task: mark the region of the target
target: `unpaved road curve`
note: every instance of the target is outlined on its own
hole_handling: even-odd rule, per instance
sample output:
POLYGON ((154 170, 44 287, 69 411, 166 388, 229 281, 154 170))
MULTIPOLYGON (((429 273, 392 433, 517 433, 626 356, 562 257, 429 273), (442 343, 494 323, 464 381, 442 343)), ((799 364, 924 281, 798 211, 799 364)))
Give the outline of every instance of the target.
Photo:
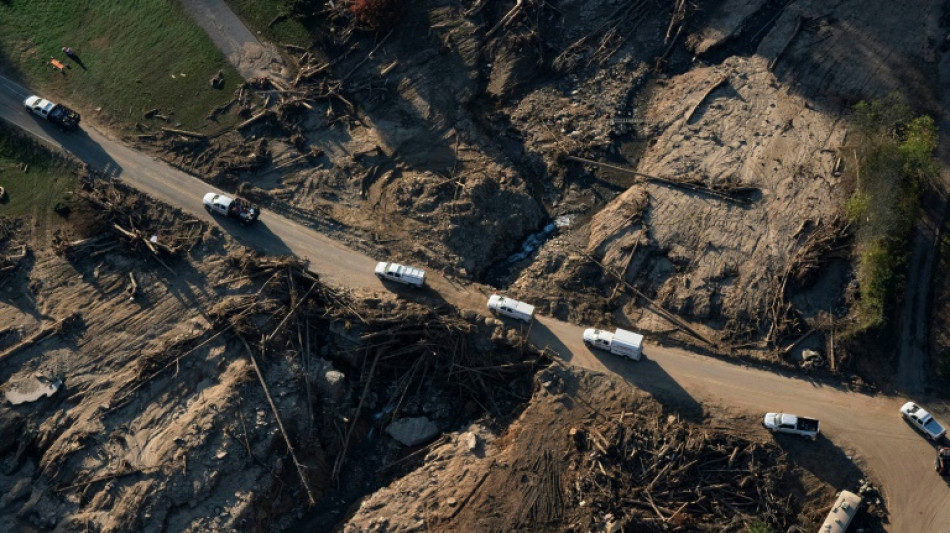
POLYGON ((286 71, 279 54, 272 45, 263 43, 249 30, 225 2, 218 0, 182 0, 181 4, 184 9, 204 30, 212 40, 245 79, 266 76, 285 77, 286 71))
MULTIPOLYGON (((891 515, 890 531, 903 533, 950 532, 950 486, 933 473, 934 448, 901 420, 897 411, 903 399, 883 396, 867 396, 808 381, 704 357, 679 349, 647 345, 645 360, 636 363, 589 351, 580 340, 582 328, 542 316, 531 328, 530 339, 537 345, 555 350, 566 362, 593 370, 612 373, 674 405, 693 409, 703 404, 728 406, 756 415, 768 410, 782 410, 820 417, 824 434, 848 454, 854 454, 882 485, 891 515)), ((202 209, 201 196, 213 188, 201 181, 136 151, 84 124, 83 131, 65 135, 26 113, 21 103, 29 91, 0 76, 0 116, 54 146, 65 149, 94 168, 103 169, 152 196, 208 220, 214 220, 202 209)), ((246 229, 225 221, 215 221, 238 240, 269 253, 291 253, 311 259, 311 268, 330 284, 374 290, 385 290, 373 274, 374 260, 297 223, 265 211, 258 226, 246 229)), ((431 276, 431 286, 444 300, 461 308, 484 310, 485 288, 455 285, 436 275, 431 276)), ((756 426, 749 431, 764 431, 756 426)))

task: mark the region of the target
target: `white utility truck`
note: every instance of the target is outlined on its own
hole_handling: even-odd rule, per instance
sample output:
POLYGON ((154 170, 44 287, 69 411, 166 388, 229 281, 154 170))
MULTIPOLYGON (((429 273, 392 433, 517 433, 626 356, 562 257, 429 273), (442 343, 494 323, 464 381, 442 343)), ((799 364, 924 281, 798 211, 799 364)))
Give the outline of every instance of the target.
POLYGON ((522 321, 526 323, 530 323, 533 317, 535 307, 529 304, 494 294, 489 298, 487 306, 489 310, 495 313, 522 321))
POLYGON ((802 417, 785 413, 768 413, 764 415, 763 426, 771 432, 787 433, 801 436, 810 440, 815 441, 819 433, 819 421, 815 419, 802 417))
POLYGON ((375 268, 375 274, 381 279, 403 284, 418 288, 423 287, 425 280, 425 272, 421 269, 391 262, 378 262, 375 268))
POLYGON ((583 331, 583 341, 589 346, 608 351, 613 354, 622 356, 634 360, 640 360, 642 353, 643 335, 619 328, 613 333, 598 329, 590 328, 583 331))

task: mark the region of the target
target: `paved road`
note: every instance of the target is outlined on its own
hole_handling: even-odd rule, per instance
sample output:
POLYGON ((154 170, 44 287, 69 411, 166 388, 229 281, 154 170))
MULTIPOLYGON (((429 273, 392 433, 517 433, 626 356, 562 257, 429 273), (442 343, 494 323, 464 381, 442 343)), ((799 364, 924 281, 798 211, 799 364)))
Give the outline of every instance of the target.
MULTIPOLYGON (((783 410, 820 418, 824 434, 845 453, 852 455, 882 483, 891 515, 890 532, 950 532, 950 486, 933 473, 934 448, 902 421, 897 412, 902 399, 858 394, 796 377, 789 377, 709 358, 678 349, 647 345, 643 361, 633 363, 588 350, 582 343, 580 327, 542 316, 530 329, 530 338, 534 344, 554 350, 568 363, 597 371, 609 372, 657 396, 666 404, 686 412, 696 412, 704 405, 728 406, 757 416, 765 410, 783 410)), ((330 284, 374 290, 385 290, 372 273, 374 260, 303 226, 265 211, 258 226, 247 228, 210 218, 201 205, 201 196, 213 188, 197 179, 128 147, 87 124, 80 133, 64 134, 27 114, 20 103, 29 91, 0 77, 0 116, 52 145, 67 150, 94 168, 102 169, 158 199, 177 206, 201 218, 218 223, 237 240, 269 253, 291 253, 311 259, 312 269, 330 284)), ((433 291, 453 305, 484 312, 485 288, 459 285, 433 274, 430 281, 433 291)), ((757 426, 749 431, 764 431, 757 426)))

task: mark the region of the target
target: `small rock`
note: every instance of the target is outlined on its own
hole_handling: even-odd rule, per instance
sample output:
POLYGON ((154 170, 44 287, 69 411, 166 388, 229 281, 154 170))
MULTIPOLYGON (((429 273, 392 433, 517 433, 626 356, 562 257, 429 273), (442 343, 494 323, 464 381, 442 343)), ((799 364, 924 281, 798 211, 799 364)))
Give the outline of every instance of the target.
POLYGON ((461 435, 461 441, 464 445, 468 451, 472 452, 478 447, 479 441, 478 437, 474 433, 470 432, 467 432, 461 435))
POLYGON ((446 503, 449 507, 454 507, 457 505, 457 501, 454 497, 451 497, 447 498, 446 503))

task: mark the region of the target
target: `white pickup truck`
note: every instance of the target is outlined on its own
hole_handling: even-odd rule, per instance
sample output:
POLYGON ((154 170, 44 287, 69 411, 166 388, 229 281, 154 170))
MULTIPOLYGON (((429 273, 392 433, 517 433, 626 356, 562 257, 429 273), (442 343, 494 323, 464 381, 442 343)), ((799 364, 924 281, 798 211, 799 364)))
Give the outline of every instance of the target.
POLYGON ((203 198, 203 203, 207 211, 239 220, 242 224, 247 225, 251 224, 257 220, 260 214, 259 208, 239 199, 234 199, 225 195, 209 192, 203 198))
POLYGON ((919 431, 923 433, 934 442, 938 442, 946 434, 946 430, 934 419, 930 413, 913 402, 907 402, 901 408, 901 414, 907 420, 919 431))
POLYGON ((381 280, 387 280, 407 285, 418 288, 423 287, 425 282, 425 272, 421 269, 395 263, 391 262, 378 262, 375 268, 375 273, 381 280))
POLYGON ((763 426, 771 432, 787 433, 801 436, 809 439, 813 441, 817 440, 819 432, 819 421, 815 419, 802 417, 785 413, 768 413, 764 415, 763 426))
POLYGON ((589 346, 608 351, 613 354, 622 356, 634 360, 639 360, 642 355, 642 351, 643 335, 619 328, 612 333, 603 330, 590 328, 583 331, 583 341, 589 346))

